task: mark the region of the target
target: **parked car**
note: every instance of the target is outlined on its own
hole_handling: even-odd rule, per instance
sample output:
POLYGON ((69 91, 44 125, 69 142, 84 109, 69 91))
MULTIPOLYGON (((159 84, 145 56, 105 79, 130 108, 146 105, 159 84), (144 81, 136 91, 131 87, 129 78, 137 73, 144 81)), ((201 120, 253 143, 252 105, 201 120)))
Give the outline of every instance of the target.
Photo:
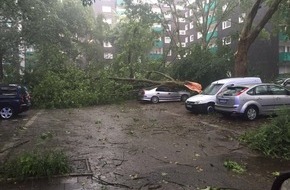
POLYGON ((206 87, 202 93, 191 97, 186 100, 185 105, 186 109, 192 112, 197 113, 210 113, 214 111, 214 108, 216 99, 216 95, 219 93, 228 86, 231 86, 241 84, 255 84, 260 83, 262 82, 260 78, 256 77, 244 77, 242 78, 228 78, 215 81, 210 84, 210 85, 206 87))
POLYGON ((246 119, 251 120, 256 119, 258 115, 263 114, 272 114, 279 109, 285 106, 290 106, 290 91, 283 87, 279 85, 266 83, 260 83, 262 84, 250 85, 246 85, 230 86, 225 90, 218 94, 216 100, 215 109, 216 111, 225 115, 233 115, 231 114, 239 115, 243 115, 246 119))
POLYGON ((22 112, 27 111, 30 107, 31 105, 30 96, 28 92, 26 87, 20 85, 12 84, 1 84, 0 87, 0 115, 2 119, 8 119, 22 112))
POLYGON ((283 86, 289 90, 290 90, 290 78, 287 78, 283 80, 281 84, 283 86))
POLYGON ((150 101, 153 103, 163 102, 168 101, 185 101, 191 94, 184 86, 184 88, 177 86, 171 86, 162 85, 158 86, 155 86, 147 88, 145 88, 139 91, 138 96, 138 100, 143 101, 150 101))

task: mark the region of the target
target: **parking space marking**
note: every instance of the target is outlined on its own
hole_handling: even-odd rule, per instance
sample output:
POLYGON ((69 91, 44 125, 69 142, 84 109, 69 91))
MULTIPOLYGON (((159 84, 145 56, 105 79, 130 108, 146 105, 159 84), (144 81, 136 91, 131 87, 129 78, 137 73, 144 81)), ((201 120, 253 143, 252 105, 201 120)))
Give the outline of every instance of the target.
POLYGON ((41 111, 40 111, 34 115, 25 125, 24 127, 28 127, 32 125, 37 118, 41 113, 41 111))

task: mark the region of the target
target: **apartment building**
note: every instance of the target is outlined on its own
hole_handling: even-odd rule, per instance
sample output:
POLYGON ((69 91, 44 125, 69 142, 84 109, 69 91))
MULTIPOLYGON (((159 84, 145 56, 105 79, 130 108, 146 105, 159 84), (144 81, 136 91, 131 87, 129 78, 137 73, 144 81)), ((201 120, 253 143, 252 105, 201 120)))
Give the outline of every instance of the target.
MULTIPOLYGON (((205 0, 203 5, 205 10, 209 12, 207 19, 201 18, 197 18, 196 14, 190 5, 194 4, 195 0, 189 0, 187 4, 182 4, 176 3, 175 9, 178 10, 178 15, 170 12, 171 8, 169 4, 158 4, 156 0, 143 0, 143 2, 151 3, 153 12, 164 14, 164 19, 169 22, 157 23, 153 27, 156 31, 160 31, 163 35, 156 42, 154 47, 150 53, 150 57, 153 59, 159 59, 164 58, 169 62, 187 55, 185 54, 181 55, 176 52, 177 48, 188 48, 193 43, 201 43, 204 37, 210 48, 215 49, 217 46, 217 40, 221 40, 224 45, 230 46, 234 51, 237 47, 238 33, 243 25, 246 14, 239 6, 235 8, 234 14, 230 14, 220 22, 217 23, 215 16, 210 14, 213 7, 209 0, 205 0), (201 24, 205 22, 210 26, 206 33, 202 32, 196 27, 197 23, 201 24)), ((252 44, 248 53, 250 74, 254 75, 258 75, 264 78, 271 78, 278 74, 290 73, 290 40, 285 36, 272 33, 271 25, 269 24, 264 28, 270 35, 266 38, 259 38, 252 44)), ((104 14, 106 23, 114 25, 125 10, 122 5, 123 0, 99 0, 93 5, 96 14, 104 14)), ((114 59, 114 48, 109 42, 104 42, 104 59, 114 59)), ((256 20, 257 21, 261 18, 262 14, 258 13, 256 20)), ((227 4, 221 7, 225 12, 227 4)), ((263 12, 266 9, 263 6, 259 12, 263 12)))

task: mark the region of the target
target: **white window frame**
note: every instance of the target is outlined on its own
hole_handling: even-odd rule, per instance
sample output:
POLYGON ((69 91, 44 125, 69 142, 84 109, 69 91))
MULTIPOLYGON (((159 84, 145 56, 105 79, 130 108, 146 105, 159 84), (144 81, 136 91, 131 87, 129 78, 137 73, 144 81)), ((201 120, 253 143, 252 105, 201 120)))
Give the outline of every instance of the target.
POLYGON ((194 40, 194 35, 190 35, 190 42, 193 42, 194 40))
POLYGON ((240 17, 239 15, 239 23, 243 23, 245 19, 246 15, 246 13, 242 13, 240 17))
POLYGON ((181 47, 186 47, 186 43, 182 42, 181 45, 181 47))
POLYGON ((202 33, 201 32, 197 32, 197 39, 203 38, 202 37, 202 33))
POLYGON ((228 37, 223 37, 222 39, 223 45, 227 45, 231 44, 231 36, 226 36, 228 37))
POLYGON ((107 13, 113 12, 112 11, 112 7, 110 6, 102 6, 102 12, 107 13))
POLYGON ((171 38, 167 36, 165 37, 164 38, 164 43, 170 43, 171 42, 171 38))
POLYGON ((182 23, 186 22, 185 18, 180 17, 179 19, 178 17, 178 21, 181 23, 182 23))
POLYGON ((179 34, 182 35, 186 35, 186 30, 179 30, 179 34))
POLYGON ((227 2, 226 4, 222 6, 222 12, 225 12, 227 10, 228 4, 227 2))
POLYGON ((172 56, 172 51, 170 49, 167 55, 168 56, 172 56))
POLYGON ((111 43, 109 42, 103 42, 103 47, 112 47, 111 43))
POLYGON ((186 24, 185 27, 185 31, 189 30, 188 29, 188 24, 186 24))
POLYGON ((185 43, 188 43, 188 37, 185 38, 185 43))
POLYGON ((194 26, 193 22, 190 22, 189 28, 191 29, 195 27, 194 26))
POLYGON ((231 27, 231 19, 229 19, 227 20, 222 22, 222 28, 223 30, 231 27))
POLYGON ((168 24, 168 29, 166 30, 171 31, 171 26, 172 25, 168 24))
POLYGON ((113 59, 113 54, 111 53, 104 53, 104 59, 113 59))

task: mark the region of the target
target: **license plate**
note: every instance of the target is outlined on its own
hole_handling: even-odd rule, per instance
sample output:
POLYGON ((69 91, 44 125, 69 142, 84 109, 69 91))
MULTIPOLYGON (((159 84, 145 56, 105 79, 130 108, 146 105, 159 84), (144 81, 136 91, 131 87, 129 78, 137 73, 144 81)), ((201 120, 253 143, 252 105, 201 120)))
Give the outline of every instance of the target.
POLYGON ((220 98, 219 103, 224 104, 228 103, 227 102, 227 100, 225 99, 221 99, 220 98))
POLYGON ((186 107, 191 108, 192 108, 192 105, 188 105, 187 103, 186 107))

